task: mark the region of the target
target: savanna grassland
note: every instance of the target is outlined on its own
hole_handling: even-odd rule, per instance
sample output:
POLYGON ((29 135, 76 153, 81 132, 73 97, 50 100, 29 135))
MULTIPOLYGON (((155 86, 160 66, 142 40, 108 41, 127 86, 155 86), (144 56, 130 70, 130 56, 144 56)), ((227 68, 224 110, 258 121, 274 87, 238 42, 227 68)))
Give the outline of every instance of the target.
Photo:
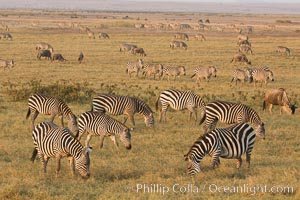
MULTIPOLYGON (((7 24, 13 37, 12 41, 0 40, 0 59, 15 59, 15 67, 7 70, 0 69, 0 199, 232 199, 299 199, 300 160, 299 131, 299 110, 295 115, 279 114, 279 107, 273 108, 273 115, 262 111, 263 96, 265 91, 272 88, 285 88, 292 102, 299 106, 300 88, 300 15, 251 15, 229 14, 173 13, 130 13, 96 12, 33 11, 25 10, 1 10, 0 20, 3 24, 7 24), (243 103, 255 109, 265 123, 266 131, 266 139, 257 138, 252 155, 251 169, 247 169, 244 164, 238 171, 235 167, 236 161, 223 159, 219 168, 212 170, 210 166, 211 159, 207 156, 201 164, 202 171, 192 179, 186 173, 186 164, 183 157, 193 143, 202 133, 202 127, 188 120, 188 111, 167 111, 168 120, 166 124, 157 121, 159 112, 155 111, 156 122, 153 129, 146 128, 142 116, 135 115, 136 127, 132 133, 132 148, 129 152, 121 144, 118 150, 108 137, 105 141, 103 149, 99 150, 99 137, 93 137, 90 144, 95 148, 91 155, 91 177, 87 180, 82 180, 78 174, 72 177, 66 159, 63 160, 60 174, 55 177, 55 159, 49 159, 47 175, 43 176, 39 160, 32 164, 29 159, 33 149, 33 142, 31 136, 30 121, 25 119, 28 97, 35 92, 58 96, 66 101, 74 113, 78 115, 90 109, 92 97, 99 93, 112 93, 137 97, 143 100, 155 110, 155 101, 161 91, 171 88, 186 90, 191 90, 202 96, 206 103, 217 99, 243 103), (237 68, 246 69, 246 65, 229 63, 233 56, 237 51, 237 33, 230 29, 225 28, 223 33, 214 30, 202 32, 208 40, 203 42, 194 40, 192 36, 200 30, 179 30, 190 35, 187 50, 169 48, 169 43, 177 30, 165 29, 136 29, 133 24, 180 23, 197 24, 198 19, 210 19, 212 27, 234 24, 239 27, 244 28, 250 24, 254 30, 249 36, 254 54, 248 56, 254 66, 268 66, 274 73, 275 81, 261 87, 247 83, 236 86, 230 83, 232 71, 237 68), (127 61, 135 61, 140 57, 119 51, 119 45, 124 42, 132 43, 144 48, 146 52, 145 63, 161 63, 165 65, 185 65, 188 74, 175 81, 149 79, 141 76, 129 78, 125 71, 127 61), (63 63, 36 59, 35 44, 40 41, 49 42, 54 48, 54 52, 60 52, 68 60, 63 63), (202 81, 199 87, 191 77, 195 66, 217 65, 217 78, 211 78, 209 83, 202 81), (58 23, 71 23, 79 23, 95 32, 96 39, 90 39, 85 32, 80 32, 78 27, 59 27, 58 23), (275 50, 278 45, 290 47, 292 53, 290 57, 276 54, 275 50), (138 183, 152 186, 152 191, 137 190, 138 183), (97 38, 100 31, 108 33, 111 38, 107 40, 97 38), (81 50, 85 56, 83 63, 78 65, 77 58, 81 50), (268 187, 266 192, 254 190, 255 186, 268 187), (246 188, 242 191, 234 192, 233 186, 246 188), (163 195, 160 189, 169 187, 169 191, 163 195), (231 192, 224 191, 224 187, 230 187, 231 192), (153 184, 158 184, 159 188, 153 189, 153 184), (274 30, 267 25, 276 25, 274 30), (282 187, 290 187, 290 192, 286 190, 282 187), (273 193, 268 191, 274 186, 273 193), (216 185, 221 190, 216 192, 216 185)), ((39 115, 36 122, 47 121, 50 117, 39 115)), ((122 116, 118 116, 117 119, 122 120, 122 116)), ((222 123, 217 126, 227 126, 222 123)))

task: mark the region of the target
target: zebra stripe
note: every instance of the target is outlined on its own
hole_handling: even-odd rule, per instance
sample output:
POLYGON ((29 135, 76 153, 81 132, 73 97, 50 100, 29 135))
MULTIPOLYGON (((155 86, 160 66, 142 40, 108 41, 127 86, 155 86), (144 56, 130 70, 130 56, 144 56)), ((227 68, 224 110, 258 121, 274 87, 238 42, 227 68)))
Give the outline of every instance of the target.
POLYGON ((153 127, 154 125, 154 118, 153 113, 150 107, 142 101, 136 98, 127 96, 121 96, 110 94, 101 94, 93 98, 92 105, 92 111, 103 113, 107 112, 113 115, 120 115, 124 114, 124 124, 127 120, 128 117, 133 127, 135 126, 134 115, 136 113, 143 115, 145 122, 146 126, 149 127, 153 127))
POLYGON ((78 130, 77 124, 76 117, 72 112, 70 108, 60 99, 55 97, 51 97, 39 94, 34 94, 28 98, 28 107, 29 105, 28 111, 26 117, 27 120, 31 113, 33 113, 32 118, 32 129, 34 129, 34 122, 37 117, 39 113, 47 115, 51 115, 50 121, 53 122, 56 115, 58 115, 61 119, 61 125, 64 126, 63 123, 63 116, 67 116, 66 117, 68 121, 68 126, 70 130, 76 134, 78 130))
POLYGON ((231 84, 234 80, 235 81, 236 86, 238 81, 243 81, 245 82, 249 80, 251 83, 252 79, 252 70, 248 69, 244 71, 244 70, 239 69, 235 69, 233 72, 232 77, 233 75, 232 81, 231 79, 231 84))
POLYGON ((70 163, 73 175, 76 167, 82 178, 87 178, 90 176, 89 167, 90 163, 89 154, 90 153, 89 149, 82 146, 79 141, 75 139, 69 129, 59 127, 51 122, 43 122, 38 124, 32 132, 32 136, 34 143, 35 148, 31 160, 34 161, 36 154, 37 154, 43 166, 44 173, 46 173, 46 169, 48 161, 51 157, 55 157, 57 162, 56 174, 58 174, 60 170, 60 160, 62 157, 71 156, 70 163), (75 161, 75 167, 74 164, 74 159, 75 161))
POLYGON ((200 172, 200 163, 203 158, 206 154, 210 155, 213 158, 212 167, 218 166, 220 163, 220 158, 234 159, 233 158, 237 159, 237 168, 240 168, 242 161, 242 155, 246 153, 246 161, 248 165, 248 169, 250 167, 251 153, 254 146, 255 139, 256 135, 252 127, 245 123, 239 123, 226 128, 218 128, 199 137, 192 146, 187 154, 184 157, 187 162, 188 160, 187 173, 192 176, 200 172))
POLYGON ((170 90, 166 90, 161 93, 158 97, 156 101, 156 110, 158 110, 158 101, 160 100, 162 106, 160 114, 160 118, 159 121, 161 121, 163 116, 164 116, 164 121, 166 121, 166 113, 168 106, 172 106, 170 107, 176 110, 180 110, 187 109, 189 112, 189 119, 190 121, 191 117, 193 113, 195 117, 195 122, 197 119, 197 108, 199 107, 203 115, 205 112, 205 104, 202 98, 198 95, 197 95, 190 91, 182 91, 171 89, 170 90))
POLYGON ((261 120, 257 112, 248 106, 240 103, 235 103, 220 101, 216 101, 214 102, 208 103, 205 108, 206 113, 204 115, 200 122, 201 125, 205 119, 205 123, 203 127, 205 133, 209 130, 214 130, 219 119, 222 123, 225 123, 230 124, 242 122, 250 122, 254 126, 256 134, 260 136, 264 139, 265 137, 265 133, 264 124, 261 120))
POLYGON ((81 115, 78 120, 79 134, 76 136, 79 141, 86 130, 88 133, 87 140, 86 138, 85 145, 87 147, 89 147, 89 142, 92 136, 95 135, 100 136, 100 148, 102 148, 104 139, 105 136, 109 136, 116 146, 118 147, 118 142, 117 144, 116 136, 119 136, 124 145, 127 149, 131 149, 131 136, 129 128, 124 125, 116 120, 105 114, 102 114, 94 112, 89 111, 82 114, 81 115))

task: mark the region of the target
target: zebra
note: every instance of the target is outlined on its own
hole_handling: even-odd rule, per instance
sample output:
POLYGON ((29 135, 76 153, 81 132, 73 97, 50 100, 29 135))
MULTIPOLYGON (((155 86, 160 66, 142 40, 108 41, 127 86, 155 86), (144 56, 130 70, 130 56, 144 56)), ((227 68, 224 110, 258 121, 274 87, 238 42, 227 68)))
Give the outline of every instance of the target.
POLYGON ((158 97, 155 104, 156 107, 156 111, 158 111, 158 101, 160 100, 162 106, 159 120, 161 123, 163 116, 166 123, 166 112, 169 106, 174 109, 176 110, 180 110, 187 109, 189 112, 189 122, 191 119, 193 113, 194 115, 195 121, 197 121, 197 108, 201 109, 202 116, 205 112, 205 103, 202 98, 198 95, 190 91, 182 91, 173 89, 169 89, 162 92, 158 97))
POLYGON ((187 161, 187 171, 188 175, 193 176, 199 172, 200 172, 200 163, 203 158, 206 154, 210 155, 213 159, 212 164, 213 169, 220 164, 220 158, 233 159, 237 159, 237 166, 238 170, 242 164, 242 155, 246 154, 247 167, 250 168, 251 153, 253 149, 256 136, 254 131, 252 127, 246 123, 241 122, 225 128, 217 128, 199 137, 194 143, 186 155, 184 155, 185 161, 187 161))
POLYGON ((4 71, 6 68, 12 67, 10 68, 14 67, 15 64, 13 59, 11 60, 6 60, 0 59, 0 67, 3 67, 4 71))
POLYGON ((125 71, 129 76, 131 79, 131 74, 134 73, 136 74, 135 77, 138 77, 139 72, 142 67, 143 69, 144 61, 143 59, 138 59, 137 62, 127 62, 126 69, 125 71))
POLYGON ((242 46, 246 46, 251 47, 251 43, 247 40, 240 40, 236 43, 241 47, 242 46))
POLYGON ((250 53, 252 56, 253 52, 250 46, 240 46, 238 51, 241 53, 244 53, 242 52, 246 53, 250 53))
POLYGON ((175 33, 174 38, 177 39, 182 39, 188 41, 189 40, 189 36, 185 33, 175 33))
POLYGON ((93 31, 89 30, 87 30, 88 37, 94 39, 95 39, 95 35, 93 31))
POLYGON ((206 39, 204 35, 199 33, 200 34, 197 34, 193 37, 197 40, 206 41, 206 39))
POLYGON ((187 50, 187 46, 188 48, 187 44, 181 41, 177 41, 173 40, 174 41, 171 41, 169 46, 171 46, 169 47, 173 49, 176 48, 182 48, 186 50, 187 50))
POLYGON ((70 165, 72 170, 72 174, 74 174, 76 168, 83 179, 84 178, 89 178, 90 174, 89 168, 90 164, 90 160, 89 155, 91 151, 90 148, 85 147, 76 139, 73 136, 69 129, 59 127, 51 122, 40 122, 35 128, 32 133, 32 136, 34 144, 34 150, 31 159, 33 163, 37 154, 43 166, 44 173, 46 173, 46 168, 50 157, 55 157, 57 162, 56 173, 57 175, 60 170, 60 161, 62 157, 68 156, 70 159, 70 165), (74 159, 75 161, 75 167, 74 164, 74 159))
POLYGON ((288 56, 292 55, 291 54, 291 52, 289 48, 282 46, 277 46, 276 50, 276 54, 277 53, 283 54, 284 53, 288 56))
POLYGON ((150 78, 152 74, 154 76, 154 80, 155 80, 155 76, 158 75, 160 79, 161 75, 162 77, 163 72, 163 68, 164 68, 162 64, 146 64, 142 67, 143 71, 143 75, 148 75, 149 79, 150 78))
POLYGON ((206 80, 208 83, 211 76, 217 77, 216 76, 217 71, 216 66, 209 66, 207 67, 198 67, 194 70, 194 74, 190 77, 193 78, 195 76, 197 76, 196 83, 197 83, 199 87, 200 86, 200 82, 201 78, 207 79, 206 80))
POLYGON ((119 50, 120 52, 124 51, 123 52, 127 51, 131 51, 133 48, 137 48, 137 45, 130 44, 124 43, 120 45, 119 50))
POLYGON ((117 148, 118 144, 115 136, 119 136, 124 145, 127 149, 131 149, 131 138, 130 129, 118 121, 109 116, 105 114, 94 112, 88 111, 82 114, 79 116, 78 121, 79 132, 76 136, 76 137, 80 142, 81 137, 84 133, 85 131, 89 132, 85 142, 85 146, 89 148, 89 142, 92 136, 96 135, 100 136, 100 148, 102 148, 104 139, 105 136, 109 136, 114 143, 117 148))
POLYGON ((237 85, 237 82, 240 81, 244 81, 244 82, 249 80, 251 83, 252 77, 252 70, 248 69, 244 71, 244 70, 239 69, 235 69, 233 72, 233 77, 231 81, 231 84, 234 80, 235 81, 235 85, 237 85))
POLYGON ((36 45, 36 50, 48 50, 52 53, 54 51, 53 47, 49 44, 45 42, 38 42, 36 45))
POLYGON ((99 34, 99 38, 108 39, 110 39, 109 35, 107 33, 101 32, 99 34))
POLYGON ((186 70, 184 66, 181 66, 173 67, 168 66, 163 68, 162 80, 163 80, 165 75, 169 76, 168 77, 168 82, 170 77, 170 76, 174 76, 174 80, 175 82, 177 75, 180 78, 181 75, 185 75, 184 76, 186 75, 186 70))
POLYGON ((55 97, 51 97, 40 94, 34 94, 29 97, 28 102, 28 107, 29 105, 28 111, 26 117, 27 120, 31 113, 33 113, 32 118, 32 129, 34 129, 34 122, 40 112, 41 113, 47 115, 51 115, 50 121, 53 122, 56 115, 58 115, 61 119, 61 125, 64 126, 63 123, 63 116, 67 116, 66 117, 68 121, 68 126, 70 130, 74 133, 78 132, 76 117, 72 112, 70 108, 60 99, 55 97))
POLYGON ((12 40, 13 38, 11 34, 9 33, 0 33, 0 41, 2 38, 8 40, 12 40))
POLYGON ((205 107, 205 112, 202 119, 200 121, 200 125, 205 121, 203 128, 205 134, 208 130, 214 130, 218 121, 218 120, 224 123, 229 124, 237 123, 242 122, 250 122, 254 127, 256 134, 265 139, 265 131, 264 124, 255 110, 246 105, 240 103, 236 103, 221 101, 213 101, 215 102, 208 103, 205 107))
POLYGON ((123 125, 127 121, 128 117, 133 127, 135 126, 134 115, 136 113, 143 115, 146 126, 152 128, 154 125, 154 117, 153 112, 149 106, 147 104, 140 100, 136 98, 127 96, 122 96, 111 94, 100 94, 92 99, 92 111, 103 113, 107 112, 113 115, 124 115, 124 120, 123 125))
POLYGON ((256 83, 259 82, 261 82, 261 87, 264 81, 266 86, 267 86, 268 80, 274 81, 275 79, 274 80, 274 75, 272 71, 266 66, 264 66, 262 67, 253 69, 252 71, 252 75, 255 88, 256 87, 256 83))

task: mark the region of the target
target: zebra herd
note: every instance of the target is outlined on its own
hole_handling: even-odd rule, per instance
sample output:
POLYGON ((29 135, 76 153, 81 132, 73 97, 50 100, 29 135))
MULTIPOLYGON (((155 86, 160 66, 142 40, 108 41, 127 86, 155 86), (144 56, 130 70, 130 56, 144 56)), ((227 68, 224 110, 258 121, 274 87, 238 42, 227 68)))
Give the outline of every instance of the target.
MULTIPOLYGON (((86 111, 77 117, 66 104, 61 99, 38 94, 32 94, 28 100, 28 111, 26 117, 27 119, 32 113, 31 120, 32 136, 34 143, 34 150, 32 154, 31 160, 34 161, 37 155, 42 165, 45 174, 48 160, 52 157, 56 157, 57 163, 56 174, 60 169, 60 159, 63 157, 69 157, 70 165, 73 174, 75 167, 83 178, 87 178, 91 175, 89 170, 90 162, 89 155, 91 151, 90 142, 92 136, 100 136, 100 148, 103 148, 103 142, 105 137, 109 136, 117 148, 118 147, 117 136, 121 141, 126 149, 130 150, 132 146, 131 141, 131 132, 135 126, 134 114, 138 113, 144 117, 146 127, 154 128, 154 113, 150 107, 143 101, 135 97, 123 96, 112 94, 99 94, 93 98, 91 111, 86 111), (34 126, 34 123, 39 113, 47 115, 51 115, 49 122, 42 122, 34 126), (124 122, 122 123, 107 115, 124 115, 124 122), (52 122, 57 114, 61 119, 61 128, 52 122), (63 117, 66 117, 68 122, 68 128, 64 128, 63 117), (83 146, 80 141, 86 131, 87 135, 83 146), (128 128, 125 124, 128 118, 133 128, 128 128)), ((265 133, 264 124, 261 120, 256 111, 246 105, 239 103, 233 103, 222 101, 211 102, 206 104, 200 96, 191 91, 182 91, 173 89, 169 89, 160 93, 155 103, 156 111, 160 102, 162 106, 160 111, 159 122, 166 121, 166 113, 169 106, 175 110, 182 110, 187 109, 189 112, 189 122, 194 114, 195 123, 198 120, 197 109, 200 109, 202 117, 199 124, 204 123, 203 129, 204 134, 197 140, 185 157, 188 162, 188 174, 193 175, 200 171, 200 167, 199 163, 205 154, 210 154, 213 158, 213 166, 220 164, 219 157, 226 158, 234 158, 238 159, 238 167, 240 167, 242 161, 241 156, 246 152, 247 162, 250 165, 250 157, 256 135, 265 138, 265 133), (215 128, 218 121, 228 124, 236 124, 226 128, 215 128), (253 128, 247 124, 248 123, 252 124, 253 128)))

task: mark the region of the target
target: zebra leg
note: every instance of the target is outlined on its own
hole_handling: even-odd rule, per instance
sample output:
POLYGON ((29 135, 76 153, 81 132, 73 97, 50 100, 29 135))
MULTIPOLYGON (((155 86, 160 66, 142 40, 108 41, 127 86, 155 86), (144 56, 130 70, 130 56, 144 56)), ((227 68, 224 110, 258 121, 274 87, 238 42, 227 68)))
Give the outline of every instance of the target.
POLYGON ((53 122, 56 115, 57 114, 51 114, 50 122, 53 122))
POLYGON ((71 171, 71 172, 74 177, 75 173, 75 167, 74 158, 71 156, 68 157, 68 158, 71 171))
POLYGON ((126 115, 124 115, 124 119, 123 124, 125 124, 128 118, 128 116, 126 115))
POLYGON ((47 163, 45 161, 44 156, 39 150, 38 152, 38 156, 43 167, 43 169, 44 175, 46 172, 46 167, 47 163))
POLYGON ((129 119, 131 123, 133 126, 134 127, 135 127, 135 123, 133 114, 130 114, 129 117, 129 119))
POLYGON ((247 168, 250 168, 251 152, 246 152, 246 156, 247 168))
MULTIPOLYGON (((93 134, 88 134, 86 139, 85 142, 85 147, 89 148, 87 147, 89 147, 89 143, 91 139, 92 135, 93 134)), ((101 145, 100 143, 100 148, 102 148, 101 145)), ((101 139, 101 136, 100 137, 101 139)), ((103 145, 103 144, 102 143, 102 145, 103 145)))
POLYGON ((114 142, 115 145, 118 149, 119 146, 117 141, 115 135, 110 135, 110 139, 114 142))
POLYGON ((61 162, 60 163, 61 157, 59 154, 57 157, 56 155, 56 165, 57 163, 56 170, 56 174, 57 176, 60 170, 61 162))
POLYGON ((34 129, 34 124, 35 120, 37 117, 39 113, 38 111, 35 111, 32 116, 32 129, 34 129))
POLYGON ((241 157, 237 159, 237 166, 236 166, 238 170, 241 166, 242 164, 242 158, 241 157))
MULTIPOLYGON (((101 150, 103 147, 104 138, 105 136, 104 135, 100 135, 100 146, 99 146, 101 150)), ((86 147, 88 147, 87 145, 86 147)))

